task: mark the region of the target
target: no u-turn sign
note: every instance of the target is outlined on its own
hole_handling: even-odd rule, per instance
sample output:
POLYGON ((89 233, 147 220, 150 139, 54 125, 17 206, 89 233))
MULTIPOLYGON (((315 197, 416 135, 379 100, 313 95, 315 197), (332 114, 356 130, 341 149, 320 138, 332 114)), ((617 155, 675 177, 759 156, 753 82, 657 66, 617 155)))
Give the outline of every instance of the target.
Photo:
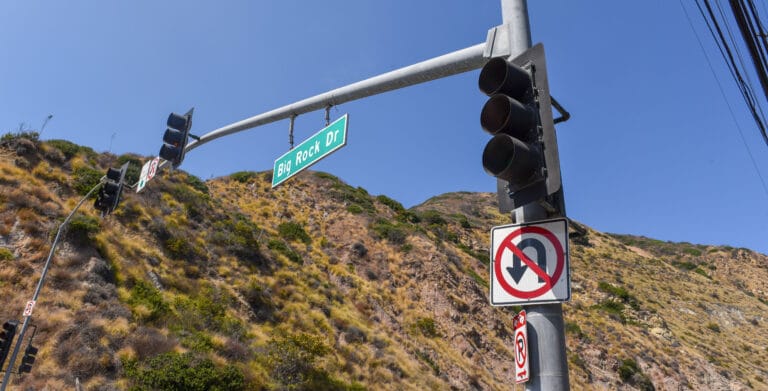
POLYGON ((570 276, 568 252, 567 219, 556 219, 529 223, 494 227, 491 231, 491 259, 490 272, 491 276, 490 297, 491 304, 495 306, 520 305, 538 303, 564 302, 570 300, 570 276))

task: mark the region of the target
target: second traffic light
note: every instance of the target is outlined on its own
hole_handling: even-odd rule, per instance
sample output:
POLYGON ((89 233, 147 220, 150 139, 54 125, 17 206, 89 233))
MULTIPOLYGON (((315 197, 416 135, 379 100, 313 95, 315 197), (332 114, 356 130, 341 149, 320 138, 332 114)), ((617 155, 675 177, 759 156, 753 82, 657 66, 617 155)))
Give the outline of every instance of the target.
POLYGON ((22 358, 21 363, 19 367, 19 373, 30 373, 33 365, 36 359, 36 356, 38 352, 38 348, 32 345, 32 341, 30 340, 22 358))
POLYGON ((94 207, 102 212, 102 215, 108 214, 115 210, 120 200, 125 176, 130 163, 126 162, 120 169, 109 168, 106 175, 107 179, 100 190, 94 203, 94 207))
POLYGON ((14 320, 4 322, 0 334, 0 371, 4 363, 11 348, 12 342, 16 332, 18 326, 18 322, 14 320))
POLYGON ((561 185, 558 151, 551 108, 543 46, 538 44, 511 60, 496 58, 490 59, 481 70, 478 84, 481 91, 490 97, 481 111, 481 127, 493 136, 484 149, 482 159, 484 170, 499 179, 499 206, 503 213, 541 199, 560 191, 561 185))
POLYGON ((190 134, 189 134, 192 123, 192 117, 194 108, 191 108, 186 114, 182 115, 175 113, 170 114, 167 121, 167 128, 163 137, 163 144, 160 149, 159 156, 164 159, 172 163, 174 168, 178 167, 184 159, 185 150, 190 134))

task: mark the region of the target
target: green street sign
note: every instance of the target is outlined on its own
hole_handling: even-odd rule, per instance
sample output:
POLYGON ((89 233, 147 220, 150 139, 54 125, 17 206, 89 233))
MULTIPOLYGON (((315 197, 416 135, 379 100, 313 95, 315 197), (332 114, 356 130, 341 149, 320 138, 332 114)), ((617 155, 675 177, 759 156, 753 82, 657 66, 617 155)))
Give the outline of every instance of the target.
POLYGON ((309 167, 331 153, 346 145, 346 138, 348 119, 348 114, 344 115, 335 121, 275 160, 273 170, 272 187, 275 187, 294 175, 309 167))

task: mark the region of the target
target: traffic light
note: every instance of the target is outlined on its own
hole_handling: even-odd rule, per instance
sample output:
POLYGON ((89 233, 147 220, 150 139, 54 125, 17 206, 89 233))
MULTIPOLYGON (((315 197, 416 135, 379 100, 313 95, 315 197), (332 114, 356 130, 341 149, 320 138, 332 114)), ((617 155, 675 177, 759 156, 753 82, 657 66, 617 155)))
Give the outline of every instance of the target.
POLYGON ((3 366, 11 347, 14 336, 15 336, 18 325, 18 321, 11 320, 4 323, 0 332, 0 370, 3 366))
POLYGON ((160 149, 159 156, 164 159, 172 163, 174 168, 178 167, 183 160, 188 139, 192 123, 192 116, 194 108, 191 108, 186 114, 182 115, 175 113, 170 114, 167 121, 167 128, 163 137, 163 144, 160 149))
MULTIPOLYGON (((499 207, 504 213, 536 201, 546 201, 546 197, 557 193, 561 187, 558 152, 547 79, 543 45, 538 44, 513 59, 491 58, 481 70, 478 83, 481 91, 490 97, 481 111, 481 127, 493 136, 483 151, 482 161, 485 171, 498 179, 498 189, 499 207)), ((548 209, 555 210, 562 208, 559 200, 550 200, 548 209)))
POLYGON ((119 169, 109 168, 106 175, 107 179, 100 190, 94 205, 96 209, 101 211, 102 215, 110 213, 115 210, 120 200, 125 175, 129 166, 129 162, 127 162, 119 169))
POLYGON ((30 341, 26 348, 19 367, 19 373, 30 373, 36 358, 36 354, 38 353, 38 348, 32 345, 30 341))

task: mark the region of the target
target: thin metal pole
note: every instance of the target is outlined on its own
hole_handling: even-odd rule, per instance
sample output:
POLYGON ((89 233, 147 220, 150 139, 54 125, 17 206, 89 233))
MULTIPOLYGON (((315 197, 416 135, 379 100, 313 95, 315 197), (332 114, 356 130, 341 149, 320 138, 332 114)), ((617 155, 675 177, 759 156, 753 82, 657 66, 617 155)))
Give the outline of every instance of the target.
POLYGON ((482 54, 486 43, 481 43, 476 45, 414 64, 354 83, 278 108, 214 130, 200 137, 198 141, 190 142, 185 149, 186 152, 220 137, 288 118, 293 115, 299 115, 347 102, 410 86, 481 68, 487 60, 482 54))
MULTIPOLYGON (((482 43, 459 50, 366 79, 320 94, 272 110, 222 127, 209 132, 186 145, 185 153, 214 140, 218 138, 295 116, 347 102, 438 79, 481 68, 487 60, 483 55, 486 44, 482 43)), ((161 169, 169 163, 162 159, 157 168, 161 169)), ((138 182, 131 187, 137 186, 138 182)))
MULTIPOLYGON (((564 327, 562 303, 525 306, 528 324, 529 360, 531 376, 529 381, 526 385, 526 390, 547 391, 570 390, 568 369, 566 356, 564 327)), ((503 23, 509 26, 511 58, 515 57, 532 46, 526 0, 501 0, 503 23)), ((540 205, 533 203, 514 210, 516 223, 520 223, 547 219, 547 213, 540 205)))
MULTIPOLYGON (((67 224, 80 207, 90 196, 97 189, 103 184, 105 177, 102 177, 101 181, 90 190, 79 202, 58 228, 57 233, 53 242, 44 266, 41 276, 34 293, 32 301, 37 301, 41 290, 60 236, 67 224)), ((19 334, 1 385, 0 386, 0 391, 5 391, 10 381, 11 374, 15 363, 16 358, 21 348, 26 330, 29 326, 31 315, 25 317, 23 325, 19 334)))

